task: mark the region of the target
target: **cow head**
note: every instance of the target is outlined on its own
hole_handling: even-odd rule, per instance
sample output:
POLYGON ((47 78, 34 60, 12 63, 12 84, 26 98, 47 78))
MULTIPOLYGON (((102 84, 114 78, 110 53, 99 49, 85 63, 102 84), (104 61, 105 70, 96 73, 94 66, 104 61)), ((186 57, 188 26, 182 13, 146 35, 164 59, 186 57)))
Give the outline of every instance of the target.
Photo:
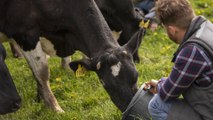
POLYGON ((4 114, 8 113, 13 112, 19 109, 20 107, 21 98, 19 96, 16 89, 8 70, 6 65, 4 61, 4 60, 6 56, 6 52, 2 44, 0 44, 0 114, 4 114))
POLYGON ((127 107, 137 90, 137 82, 138 74, 134 65, 132 55, 138 47, 139 45, 139 40, 144 32, 145 31, 141 30, 140 31, 136 33, 128 43, 121 47, 114 48, 106 50, 102 54, 95 57, 89 59, 85 59, 78 61, 74 61, 70 63, 70 67, 75 71, 77 70, 79 64, 83 65, 86 69, 91 70, 96 72, 103 86, 110 96, 115 105, 123 112, 127 107))

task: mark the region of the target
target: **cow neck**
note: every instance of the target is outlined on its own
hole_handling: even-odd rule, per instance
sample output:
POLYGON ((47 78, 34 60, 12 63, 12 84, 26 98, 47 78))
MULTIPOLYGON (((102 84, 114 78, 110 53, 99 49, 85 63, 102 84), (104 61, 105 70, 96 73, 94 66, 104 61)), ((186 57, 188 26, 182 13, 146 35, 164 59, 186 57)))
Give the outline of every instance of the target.
MULTIPOLYGON (((115 49, 119 47, 120 46, 116 40, 114 39, 110 29, 108 27, 106 23, 102 21, 102 22, 95 26, 96 29, 95 30, 91 30, 92 26, 88 26, 84 25, 85 27, 82 35, 79 40, 83 40, 80 43, 82 44, 79 46, 81 51, 89 57, 94 57, 103 54, 105 51, 115 49), (100 27, 101 26, 103 27, 100 27)), ((81 29, 83 27, 82 25, 81 29)), ((80 42, 76 42, 78 43, 80 42)))
MULTIPOLYGON (((101 44, 97 44, 97 42, 92 43, 94 44, 88 43, 89 44, 85 43, 85 47, 84 47, 79 51, 81 51, 89 57, 91 58, 99 56, 106 52, 112 51, 120 46, 118 44, 117 42, 110 42, 110 40, 106 40, 98 43, 100 43, 101 44)), ((112 40, 114 40, 113 37, 112 40)))
MULTIPOLYGON (((89 0, 85 2, 80 3, 82 4, 80 5, 85 8, 84 9, 79 11, 73 12, 72 13, 73 16, 75 16, 73 19, 74 24, 73 28, 75 28, 75 31, 72 32, 76 33, 78 40, 83 40, 76 42, 78 43, 80 42, 81 45, 79 46, 81 51, 87 55, 89 57, 93 57, 105 53, 103 52, 109 49, 113 49, 119 47, 119 45, 116 40, 113 39, 113 36, 109 27, 102 14, 98 8, 96 4, 93 0, 89 0), (84 16, 84 19, 82 19, 82 16, 84 16)), ((73 5, 73 9, 75 8, 76 10, 80 9, 76 6, 78 5, 73 5)), ((80 0, 83 1, 85 0, 80 0)))

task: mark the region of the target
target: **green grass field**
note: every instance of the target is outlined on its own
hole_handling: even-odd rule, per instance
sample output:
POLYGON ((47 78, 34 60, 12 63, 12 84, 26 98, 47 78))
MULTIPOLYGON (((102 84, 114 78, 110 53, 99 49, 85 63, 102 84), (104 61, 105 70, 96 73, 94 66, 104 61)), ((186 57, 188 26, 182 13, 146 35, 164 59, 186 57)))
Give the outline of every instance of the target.
MULTIPOLYGON (((111 101, 108 95, 102 86, 98 79, 97 75, 93 72, 88 72, 85 77, 76 78, 71 70, 63 70, 60 66, 60 59, 57 57, 53 57, 49 59, 49 66, 51 74, 50 79, 51 87, 61 107, 67 112, 63 113, 57 113, 45 107, 43 102, 36 102, 36 83, 32 74, 25 60, 26 59, 13 59, 8 43, 4 43, 7 50, 7 56, 6 63, 8 67, 16 85, 17 89, 19 93, 22 98, 22 108, 15 113, 0 116, 0 120, 120 120, 122 115, 122 114, 114 105, 111 101)), ((137 64, 136 66, 139 73, 138 83, 139 87, 143 82, 148 81, 151 79, 160 79, 161 77, 168 76, 171 70, 172 66, 171 60, 173 53, 176 49, 177 45, 171 42, 167 37, 164 30, 160 27, 154 32, 148 31, 140 47, 139 51, 141 59, 141 63, 137 64)), ((193 6, 197 14, 203 15, 213 21, 213 0, 193 0, 193 6)), ((81 54, 77 53, 72 56, 72 60, 77 60, 81 54)))

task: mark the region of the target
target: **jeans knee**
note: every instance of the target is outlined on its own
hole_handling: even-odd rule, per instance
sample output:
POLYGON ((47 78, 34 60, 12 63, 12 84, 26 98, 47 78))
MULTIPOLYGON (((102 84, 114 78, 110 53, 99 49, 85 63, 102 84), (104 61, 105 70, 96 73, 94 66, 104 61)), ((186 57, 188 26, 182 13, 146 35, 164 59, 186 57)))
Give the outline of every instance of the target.
POLYGON ((159 104, 158 106, 158 102, 157 102, 155 97, 153 97, 149 103, 148 105, 148 109, 150 114, 157 112, 158 108, 159 104))
POLYGON ((167 119, 168 113, 171 107, 171 103, 169 102, 163 102, 158 94, 155 94, 153 98, 151 100, 148 105, 148 109, 150 114, 151 115, 153 120, 165 120, 167 119))

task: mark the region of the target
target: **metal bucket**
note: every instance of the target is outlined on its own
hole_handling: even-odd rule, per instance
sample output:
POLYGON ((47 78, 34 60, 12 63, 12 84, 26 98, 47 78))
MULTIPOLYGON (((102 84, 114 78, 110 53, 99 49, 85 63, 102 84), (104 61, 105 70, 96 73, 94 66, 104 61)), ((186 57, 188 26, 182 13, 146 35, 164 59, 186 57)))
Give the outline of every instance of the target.
MULTIPOLYGON (((149 102, 152 98, 155 95, 153 94, 147 90, 148 91, 143 90, 143 89, 145 85, 143 84, 137 92, 131 101, 126 110, 126 111, 123 112, 122 120, 151 120, 151 117, 148 110, 148 106, 149 102)), ((170 113, 168 116, 167 120, 202 120, 202 119, 199 114, 194 111, 189 104, 182 99, 177 100, 179 101, 174 102, 171 108, 170 113)))
POLYGON ((153 94, 148 91, 143 90, 144 86, 144 83, 137 92, 131 101, 126 110, 126 111, 123 112, 122 120, 150 120, 151 118, 151 117, 148 111, 148 106, 149 102, 153 96, 153 94))

